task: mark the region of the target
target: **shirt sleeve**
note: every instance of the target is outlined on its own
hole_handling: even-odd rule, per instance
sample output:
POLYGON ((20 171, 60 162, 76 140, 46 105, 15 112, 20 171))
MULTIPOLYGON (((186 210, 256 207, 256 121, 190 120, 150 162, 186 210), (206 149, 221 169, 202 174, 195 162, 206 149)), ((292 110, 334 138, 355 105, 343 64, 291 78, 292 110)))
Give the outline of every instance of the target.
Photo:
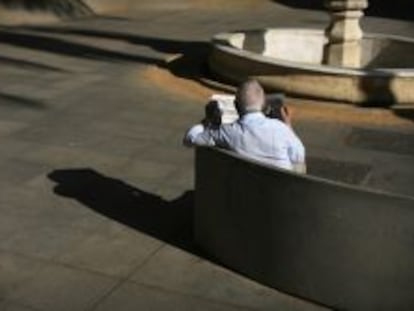
POLYGON ((223 140, 221 130, 220 128, 216 128, 206 127, 201 124, 197 124, 190 128, 186 133, 183 141, 185 145, 190 147, 193 146, 214 146, 218 145, 219 146, 223 145, 223 140))
POLYGON ((305 148, 302 142, 301 141, 293 131, 291 129, 290 134, 288 140, 288 155, 292 164, 296 165, 297 164, 305 164, 305 148))

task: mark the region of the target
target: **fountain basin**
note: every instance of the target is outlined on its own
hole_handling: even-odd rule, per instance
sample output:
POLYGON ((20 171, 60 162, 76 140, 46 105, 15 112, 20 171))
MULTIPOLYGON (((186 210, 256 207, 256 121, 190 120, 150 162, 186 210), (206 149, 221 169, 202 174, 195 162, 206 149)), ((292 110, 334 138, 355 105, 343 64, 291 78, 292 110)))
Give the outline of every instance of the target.
POLYGON ((266 89, 281 91, 294 95, 329 100, 341 101, 353 103, 365 103, 378 104, 390 106, 397 103, 404 105, 414 105, 414 40, 406 37, 377 34, 365 34, 361 42, 362 46, 362 63, 360 68, 349 68, 325 65, 323 63, 325 45, 328 40, 323 30, 315 29, 289 28, 279 28, 252 31, 228 33, 222 33, 215 36, 212 41, 213 48, 209 58, 209 66, 212 73, 225 80, 238 83, 249 77, 257 78, 266 89))

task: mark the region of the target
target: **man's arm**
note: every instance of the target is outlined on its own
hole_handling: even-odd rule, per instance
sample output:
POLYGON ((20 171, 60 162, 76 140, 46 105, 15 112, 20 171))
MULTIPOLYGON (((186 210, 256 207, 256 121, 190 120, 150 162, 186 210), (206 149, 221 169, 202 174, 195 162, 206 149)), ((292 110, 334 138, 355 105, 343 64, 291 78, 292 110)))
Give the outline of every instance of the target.
POLYGON ((290 134, 288 139, 289 143, 288 152, 290 160, 292 164, 293 171, 299 173, 303 173, 305 174, 307 170, 305 156, 305 149, 302 142, 297 136, 294 131, 292 127, 292 111, 284 104, 281 109, 281 114, 283 122, 288 126, 290 130, 290 134))
POLYGON ((292 168, 294 172, 304 174, 308 173, 307 172, 307 167, 305 162, 301 163, 292 164, 292 168))
POLYGON ((215 145, 214 140, 212 140, 205 134, 205 126, 202 124, 199 124, 192 126, 186 133, 183 140, 184 145, 188 147, 191 147, 196 145, 201 146, 213 146, 215 145))
POLYGON ((288 154, 293 167, 293 171, 300 173, 306 173, 306 155, 305 148, 302 142, 301 141, 291 129, 288 146, 288 154))
POLYGON ((186 133, 183 141, 184 145, 189 147, 196 146, 217 146, 215 145, 224 146, 224 141, 220 126, 216 126, 208 124, 207 125, 201 124, 197 124, 190 128, 186 133))

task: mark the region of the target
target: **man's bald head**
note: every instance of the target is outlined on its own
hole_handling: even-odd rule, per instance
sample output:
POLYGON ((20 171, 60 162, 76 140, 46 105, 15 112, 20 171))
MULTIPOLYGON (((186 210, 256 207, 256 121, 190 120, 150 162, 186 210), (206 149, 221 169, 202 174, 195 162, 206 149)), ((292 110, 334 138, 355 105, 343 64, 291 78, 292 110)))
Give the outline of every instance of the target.
POLYGON ((236 107, 238 111, 241 115, 251 112, 258 112, 262 111, 265 103, 265 94, 263 89, 257 80, 249 79, 241 84, 238 89, 236 93, 236 107))

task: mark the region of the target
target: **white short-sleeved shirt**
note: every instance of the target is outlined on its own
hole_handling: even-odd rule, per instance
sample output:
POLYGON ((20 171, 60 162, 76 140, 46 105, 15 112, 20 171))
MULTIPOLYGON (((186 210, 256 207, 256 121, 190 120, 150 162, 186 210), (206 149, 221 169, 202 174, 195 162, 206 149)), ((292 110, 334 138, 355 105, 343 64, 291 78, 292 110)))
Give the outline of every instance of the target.
POLYGON ((184 138, 185 145, 216 146, 231 150, 246 157, 266 163, 274 166, 291 170, 296 165, 300 165, 305 163, 305 149, 302 143, 290 127, 281 121, 274 119, 268 118, 261 112, 247 113, 234 123, 228 124, 224 124, 218 127, 205 127, 201 124, 196 125, 189 129, 184 138))

